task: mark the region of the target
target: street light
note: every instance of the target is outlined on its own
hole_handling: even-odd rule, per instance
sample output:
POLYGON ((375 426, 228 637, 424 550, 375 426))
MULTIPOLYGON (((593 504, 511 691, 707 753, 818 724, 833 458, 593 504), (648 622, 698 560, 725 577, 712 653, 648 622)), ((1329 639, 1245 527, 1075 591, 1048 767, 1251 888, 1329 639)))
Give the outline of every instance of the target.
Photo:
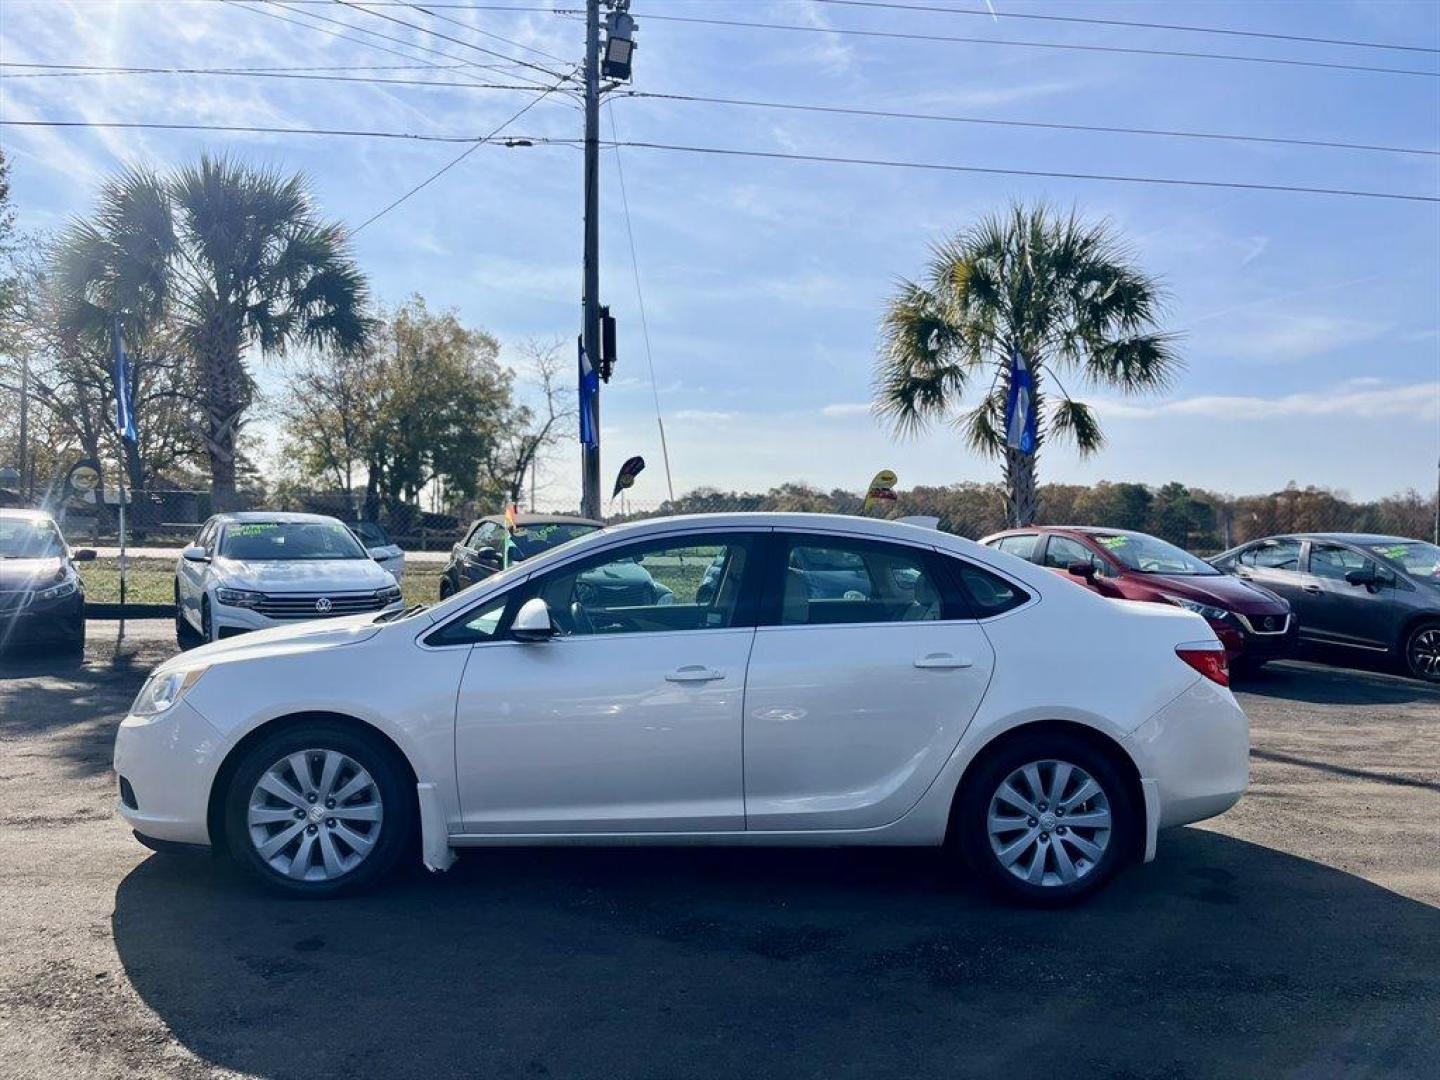
POLYGON ((617 0, 616 8, 606 16, 606 38, 602 70, 606 77, 628 82, 631 78, 633 53, 636 47, 634 39, 635 21, 628 13, 628 0, 617 0))

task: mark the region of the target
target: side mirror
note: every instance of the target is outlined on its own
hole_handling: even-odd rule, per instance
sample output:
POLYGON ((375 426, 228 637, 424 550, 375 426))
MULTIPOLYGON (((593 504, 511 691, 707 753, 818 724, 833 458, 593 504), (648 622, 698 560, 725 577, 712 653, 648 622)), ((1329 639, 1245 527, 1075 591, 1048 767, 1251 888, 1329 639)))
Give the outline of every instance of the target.
POLYGON ((203 546, 196 544, 192 544, 183 549, 181 556, 186 561, 198 563, 207 563, 211 561, 210 557, 203 546))
POLYGON ((79 549, 72 552, 71 559, 75 562, 87 562, 94 561, 97 557, 96 551, 92 549, 79 549))
POLYGON ((555 636, 556 632, 548 607, 544 600, 537 596, 522 604, 511 627, 511 634, 516 640, 524 642, 544 642, 555 636))
POLYGON ((1068 565, 1067 572, 1070 574, 1081 578, 1088 582, 1093 582, 1097 575, 1097 568, 1093 563, 1085 562, 1076 562, 1068 565))
POLYGON ((475 557, 477 561, 488 566, 499 568, 503 566, 503 556, 499 551, 492 547, 484 547, 477 550, 475 557))
POLYGON ((378 563, 384 562, 389 557, 380 552, 373 551, 369 553, 372 560, 378 563))
POLYGON ((1381 580, 1372 568, 1361 568, 1352 570, 1346 572, 1345 579, 1351 586, 1363 586, 1372 587, 1381 584, 1381 580))

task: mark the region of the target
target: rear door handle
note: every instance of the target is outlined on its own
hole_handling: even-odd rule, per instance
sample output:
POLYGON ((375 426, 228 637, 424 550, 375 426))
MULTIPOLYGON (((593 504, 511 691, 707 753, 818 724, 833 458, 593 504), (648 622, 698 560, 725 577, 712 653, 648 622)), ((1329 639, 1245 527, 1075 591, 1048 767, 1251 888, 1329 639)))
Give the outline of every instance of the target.
POLYGON ((687 665, 679 668, 665 675, 666 681, 681 683, 714 681, 725 678, 725 673, 702 665, 687 665))
POLYGON ((973 666, 973 660, 968 657, 957 657, 951 653, 937 653, 926 654, 915 659, 914 666, 918 668, 952 669, 967 668, 973 666))

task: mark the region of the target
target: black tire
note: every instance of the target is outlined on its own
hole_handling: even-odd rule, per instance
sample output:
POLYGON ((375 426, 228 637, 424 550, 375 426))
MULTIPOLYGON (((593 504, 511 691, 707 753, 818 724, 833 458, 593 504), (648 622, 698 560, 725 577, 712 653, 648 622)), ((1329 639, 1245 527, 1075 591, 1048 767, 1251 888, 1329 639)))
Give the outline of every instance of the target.
MULTIPOLYGON (((372 886, 389 874, 403 854, 412 849, 418 828, 415 789, 395 751, 380 738, 361 727, 323 720, 292 726, 258 742, 247 751, 232 773, 225 797, 225 840, 229 854, 241 868, 271 889, 290 896, 321 900, 356 893, 372 886), (342 875, 322 881, 295 880, 284 875, 262 857, 251 840, 248 816, 250 795, 265 772, 288 755, 307 750, 333 751, 352 759, 372 776, 383 810, 383 819, 375 825, 374 846, 358 865, 342 875)), ((323 829, 327 825, 322 821, 306 828, 323 829)))
POLYGON ((72 657, 83 657, 86 639, 86 622, 83 606, 71 624, 66 627, 61 636, 61 647, 65 655, 72 657))
POLYGON ((439 600, 443 601, 449 598, 455 591, 454 587, 448 575, 442 577, 439 587, 439 600))
POLYGON ((175 605, 175 633, 177 646, 183 651, 191 649, 202 643, 200 635, 183 615, 180 600, 178 583, 174 587, 175 605))
MULTIPOLYGON (((950 839, 969 869, 985 888, 1004 899, 1032 906, 1056 907, 1080 902, 1102 889, 1138 849, 1141 814, 1128 783, 1110 756, 1087 740, 1066 732, 1038 732, 1017 735, 986 754, 966 776, 951 824, 950 839), (1019 769, 1036 762, 1065 762, 1087 773, 1099 785, 1109 809, 1111 824, 1101 853, 1075 881, 1032 885, 1005 867, 992 846, 988 823, 990 804, 1004 782, 1019 769)), ((1043 869, 1054 864, 1055 854, 1039 855, 1041 848, 1060 843, 1047 833, 1040 833, 1035 848, 1043 869)), ((1088 840, 1099 843, 1099 832, 1089 831, 1088 840)), ((1048 784, 1055 776, 1042 771, 1041 780, 1048 784)), ((1062 847, 1068 860, 1071 851, 1070 840, 1062 847)), ((1081 813, 1080 807, 1094 804, 1087 802, 1071 809, 1081 813)), ((1027 832, 1005 835, 1019 839, 1027 832)))
POLYGON ((202 642, 208 644, 214 640, 213 619, 210 602, 208 596, 203 596, 201 603, 201 626, 200 635, 202 642))
POLYGON ((1409 676, 1429 682, 1440 682, 1440 657, 1435 650, 1440 646, 1440 620, 1424 620, 1409 628, 1402 643, 1399 657, 1402 668, 1409 676))

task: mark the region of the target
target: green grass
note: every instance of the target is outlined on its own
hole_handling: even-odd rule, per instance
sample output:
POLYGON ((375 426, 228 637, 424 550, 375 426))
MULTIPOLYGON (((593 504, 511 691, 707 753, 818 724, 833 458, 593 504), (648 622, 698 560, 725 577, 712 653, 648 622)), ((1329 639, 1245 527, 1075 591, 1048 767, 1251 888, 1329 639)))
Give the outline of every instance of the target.
MULTIPOLYGON (((145 604, 173 604, 174 560, 131 558, 127 575, 126 599, 128 603, 145 604)), ((114 558, 77 565, 85 585, 87 603, 119 603, 119 571, 114 558)), ((442 564, 412 564, 407 567, 402 582, 402 591, 406 604, 433 603, 437 598, 442 564)))

